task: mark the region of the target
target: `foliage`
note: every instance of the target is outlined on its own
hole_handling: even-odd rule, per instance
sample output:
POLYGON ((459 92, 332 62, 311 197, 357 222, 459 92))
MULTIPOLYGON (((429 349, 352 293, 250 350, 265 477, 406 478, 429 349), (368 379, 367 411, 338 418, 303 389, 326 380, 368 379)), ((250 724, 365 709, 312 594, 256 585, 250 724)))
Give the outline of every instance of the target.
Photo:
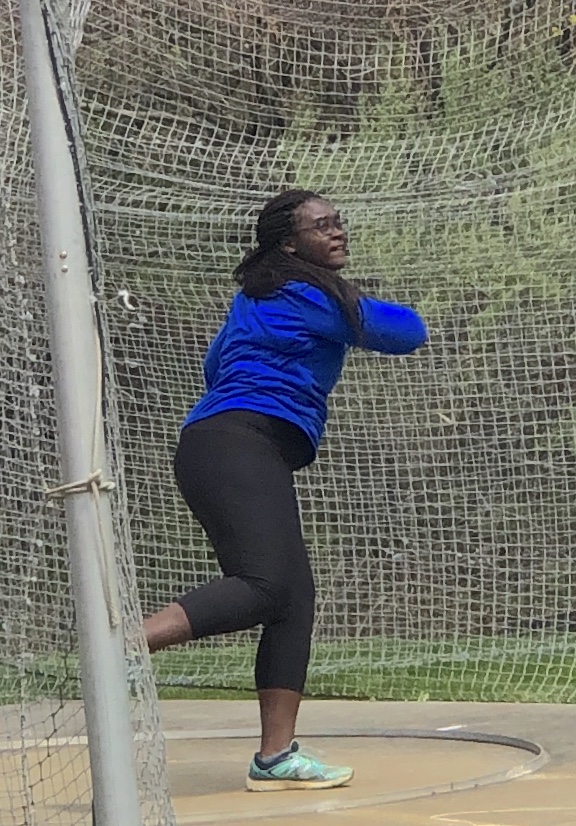
MULTIPOLYGON (((553 38, 542 31, 542 20, 527 16, 506 48, 477 21, 460 19, 458 38, 436 35, 434 95, 406 55, 411 39, 383 36, 369 48, 386 62, 388 73, 363 86, 351 108, 329 96, 322 73, 314 76, 314 58, 306 84, 295 91, 269 83, 284 114, 282 127, 262 137, 263 162, 240 142, 220 141, 218 163, 205 155, 183 187, 156 172, 182 163, 167 144, 148 175, 158 199, 171 207, 154 216, 164 240, 162 278, 155 258, 145 259, 148 213, 142 212, 141 253, 127 283, 142 300, 143 325, 127 330, 120 319, 113 323, 124 414, 131 436, 155 459, 153 479, 167 463, 175 434, 166 439, 166 399, 181 412, 202 388, 200 357, 223 312, 232 288, 225 282, 261 197, 246 198, 241 176, 237 198, 215 199, 206 182, 219 180, 226 145, 257 184, 297 184, 330 193, 350 215, 353 274, 368 291, 416 304, 431 326, 430 347, 419 356, 395 362, 355 354, 333 399, 331 428, 318 465, 301 479, 305 528, 326 599, 321 602, 319 628, 344 637, 385 633, 407 638, 456 631, 476 634, 517 633, 537 617, 552 625, 570 606, 572 569, 568 548, 575 524, 570 501, 574 459, 572 398, 574 373, 570 360, 574 337, 574 179, 569 167, 576 133, 571 76, 553 38), (172 396, 174 375, 185 375, 188 396, 172 396), (360 607, 336 617, 331 603, 360 607), (183 226, 195 227, 192 246, 184 240, 183 226), (332 464, 347 468, 345 476, 334 478, 332 464), (126 368, 128 354, 142 366, 126 368)), ((170 478, 162 471, 162 484, 148 487, 148 505, 139 504, 133 521, 144 603, 148 608, 215 571, 205 543, 171 495, 170 478)), ((124 285, 116 277, 124 237, 123 224, 107 224, 109 288, 124 285)), ((132 500, 144 481, 139 466, 126 468, 132 500)), ((236 175, 234 165, 221 174, 229 192, 236 175)), ((252 113, 249 94, 243 117, 258 122, 263 110, 252 113)), ((92 161, 95 169, 105 157, 93 146, 92 161)), ((203 76, 211 91, 219 77, 203 76)), ((104 118, 96 134, 109 128, 104 118)))
MULTIPOLYGON (((576 460, 574 338, 575 116, 573 86, 575 26, 571 2, 376 1, 316 3, 313 17, 307 1, 212 4, 201 0, 129 0, 117 5, 92 0, 76 67, 104 279, 100 300, 112 334, 107 357, 115 367, 131 528, 144 613, 217 572, 205 538, 187 515, 174 487, 170 464, 181 417, 202 390, 201 357, 233 294, 229 272, 251 240, 254 217, 265 199, 282 187, 301 184, 329 193, 351 219, 352 274, 367 291, 416 305, 430 324, 430 346, 417 356, 393 361, 354 352, 332 403, 331 425, 317 465, 299 478, 305 529, 319 581, 318 644, 392 636, 394 652, 402 645, 498 637, 520 664, 532 660, 514 645, 522 634, 565 635, 573 630, 574 564, 569 550, 576 525, 572 504, 576 460), (128 289, 138 301, 134 313, 117 304, 117 290, 128 289)), ((403 661, 392 689, 381 674, 344 662, 350 692, 377 683, 379 696, 405 696, 436 680, 440 697, 446 671, 430 647, 415 672, 403 661)), ((32 589, 51 618, 39 646, 68 634, 69 616, 59 617, 66 595, 62 544, 45 550, 47 578, 32 589)), ((55 465, 52 407, 47 403, 42 448, 55 465)), ((16 168, 23 203, 29 201, 30 172, 16 168)), ((534 683, 559 665, 557 650, 543 670, 526 671, 534 683)), ((499 675, 480 658, 470 681, 499 675)), ((322 691, 332 678, 316 664, 315 690, 322 691)), ((358 662, 382 664, 370 648, 358 648, 358 662)), ((452 670, 463 649, 442 648, 452 670)), ((7 32, 11 19, 0 11, 0 34, 7 32)), ((510 680, 529 691, 511 665, 510 680)), ((6 94, 18 75, 7 73, 6 94)))

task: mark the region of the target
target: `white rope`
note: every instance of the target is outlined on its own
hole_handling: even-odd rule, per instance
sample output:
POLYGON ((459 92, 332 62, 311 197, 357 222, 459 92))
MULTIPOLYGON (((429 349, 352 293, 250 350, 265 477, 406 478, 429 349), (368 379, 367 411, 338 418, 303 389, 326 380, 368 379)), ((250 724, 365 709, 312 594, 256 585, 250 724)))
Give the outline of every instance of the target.
POLYGON ((109 492, 115 489, 115 484, 110 481, 102 480, 102 471, 99 469, 94 471, 85 479, 80 481, 63 484, 52 488, 46 489, 45 494, 47 500, 62 499, 69 495, 85 493, 94 493, 94 484, 99 491, 109 492))

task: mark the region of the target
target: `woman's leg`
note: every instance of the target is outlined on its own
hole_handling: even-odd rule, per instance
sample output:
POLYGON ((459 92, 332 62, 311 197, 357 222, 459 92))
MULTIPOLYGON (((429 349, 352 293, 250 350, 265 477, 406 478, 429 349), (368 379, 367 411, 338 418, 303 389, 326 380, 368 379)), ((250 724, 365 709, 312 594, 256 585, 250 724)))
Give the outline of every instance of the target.
MULTIPOLYGON (((172 605, 144 621, 150 646, 154 650, 184 641, 253 627, 259 624, 268 626, 284 618, 294 599, 293 592, 299 581, 311 579, 306 551, 303 545, 291 469, 282 458, 273 442, 249 429, 241 432, 193 426, 184 432, 174 463, 181 493, 191 510, 203 526, 212 544, 224 576, 185 594, 172 605)), ((305 582, 304 591, 313 598, 313 586, 305 582)))
POLYGON ((193 638, 193 633, 184 610, 178 603, 172 603, 156 614, 144 620, 144 631, 150 654, 170 646, 187 642, 193 638))
POLYGON ((315 589, 307 551, 301 534, 300 516, 295 492, 292 488, 291 497, 285 496, 285 514, 290 519, 291 547, 290 553, 293 585, 291 600, 280 618, 265 627, 262 634, 257 654, 255 676, 259 696, 262 733, 260 755, 266 757, 287 749, 294 738, 297 715, 305 684, 309 659, 314 617, 315 589))
MULTIPOLYGON (((248 430, 243 433, 212 429, 190 428, 181 443, 175 465, 181 491, 191 510, 203 526, 212 544, 224 576, 185 594, 177 602, 146 622, 151 647, 249 628, 259 624, 264 626, 256 662, 256 683, 259 695, 262 726, 261 759, 286 751, 292 742, 308 664, 314 611, 314 586, 307 553, 302 537, 299 513, 290 466, 283 460, 273 442, 248 430)), ((303 776, 301 763, 308 758, 294 754, 283 768, 253 763, 250 771, 249 788, 327 787, 342 784, 352 776, 351 770, 308 764, 303 776), (271 770, 284 772, 281 781, 269 776, 271 770), (299 761, 299 766, 292 767, 292 760, 299 761)))
POLYGON ((287 751, 295 737, 297 716, 303 693, 287 689, 275 688, 277 689, 259 689, 258 694, 261 725, 261 742, 259 754, 262 758, 269 758, 287 751))
POLYGON ((278 605, 285 599, 286 585, 282 578, 282 559, 274 563, 275 527, 267 516, 273 510, 278 484, 282 487, 289 472, 269 443, 248 431, 240 436, 237 432, 194 426, 184 432, 176 455, 175 468, 180 490, 190 509, 203 526, 212 544, 224 576, 185 594, 179 599, 143 622, 151 651, 207 636, 250 628, 273 616, 278 605))
MULTIPOLYGON (((215 519, 212 514, 212 503, 195 509, 214 547, 225 577, 184 596, 181 601, 193 630, 198 626, 206 636, 206 617, 210 615, 217 624, 209 630, 213 633, 238 630, 260 624, 264 626, 256 658, 255 679, 259 697, 262 733, 260 754, 265 757, 288 749, 294 737, 296 719, 306 679, 313 625, 315 589, 307 552, 302 537, 299 511, 290 467, 274 456, 257 453, 233 465, 242 467, 237 487, 228 481, 225 508, 219 497, 215 519), (216 620, 214 606, 226 607, 225 615, 216 620)), ((234 451, 229 443, 226 462, 234 460, 234 451)))

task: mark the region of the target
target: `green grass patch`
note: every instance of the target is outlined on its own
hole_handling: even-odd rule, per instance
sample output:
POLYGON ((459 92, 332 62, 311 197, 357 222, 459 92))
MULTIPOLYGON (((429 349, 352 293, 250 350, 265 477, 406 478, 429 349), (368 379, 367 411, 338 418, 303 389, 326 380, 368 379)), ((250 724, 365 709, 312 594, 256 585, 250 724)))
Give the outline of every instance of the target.
MULTIPOLYGON (((309 696, 388 700, 438 700, 576 703, 576 635, 548 636, 539 638, 507 639, 480 638, 447 642, 401 642, 394 640, 370 640, 317 643, 314 648, 307 687, 309 696)), ((254 696, 252 671, 256 648, 254 644, 198 645, 161 652, 152 658, 160 699, 246 699, 254 696)), ((0 668, 0 702, 4 704, 46 698, 74 699, 81 696, 78 661, 73 657, 62 658, 55 656, 34 659, 21 668, 5 665, 0 668)))

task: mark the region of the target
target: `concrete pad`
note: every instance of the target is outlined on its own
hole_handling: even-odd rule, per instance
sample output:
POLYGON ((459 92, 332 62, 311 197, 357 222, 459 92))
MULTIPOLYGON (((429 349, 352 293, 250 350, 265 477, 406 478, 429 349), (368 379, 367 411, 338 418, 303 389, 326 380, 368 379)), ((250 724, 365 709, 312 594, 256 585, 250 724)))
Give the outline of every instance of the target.
MULTIPOLYGON (((161 703, 174 805, 179 826, 205 823, 272 822, 281 826, 370 826, 377 823, 386 826, 576 826, 576 707, 569 706, 443 703, 366 703, 350 701, 308 701, 303 704, 297 735, 303 744, 323 753, 328 761, 355 766, 356 776, 348 788, 314 792, 250 793, 243 790, 248 761, 258 746, 258 709, 256 701, 170 701, 161 703), (471 731, 500 735, 501 744, 474 743, 469 740, 423 739, 423 728, 435 737, 468 737, 471 731), (549 765, 542 767, 546 753, 505 746, 506 737, 540 741, 552 755, 549 765), (416 734, 416 739, 378 736, 392 732, 416 734)), ((36 724, 27 731, 49 735, 49 746, 28 740, 24 751, 16 716, 7 709, 0 727, 0 820, 3 824, 24 823, 16 817, 32 791, 38 824, 45 826, 88 826, 91 822, 89 773, 81 703, 72 703, 57 713, 63 725, 54 725, 55 709, 44 703, 29 711, 36 724), (22 759, 29 761, 33 783, 32 790, 21 788, 22 759)))
MULTIPOLYGON (((250 756, 258 747, 258 740, 235 739, 168 740, 167 753, 175 813, 179 824, 237 823, 289 816, 342 811, 377 805, 394 800, 477 783, 489 766, 491 775, 518 771, 519 759, 516 750, 483 744, 440 742, 423 745, 423 741, 341 738, 312 738, 307 742, 319 753, 326 751, 326 758, 339 764, 353 765, 357 775, 350 787, 320 792, 292 792, 268 794, 249 793, 244 790, 245 773, 250 756)), ((87 819, 90 793, 87 750, 81 746, 61 746, 57 748, 28 749, 27 757, 37 817, 41 823, 76 823, 87 819)), ((0 811, 23 809, 27 792, 19 783, 21 772, 20 755, 3 753, 0 761, 2 784, 0 791, 0 811)))
POLYGON ((0 752, 0 809, 2 826, 26 824, 23 813, 29 804, 33 803, 35 823, 45 825, 78 826, 90 823, 90 777, 88 753, 86 746, 50 746, 26 750, 24 759, 24 752, 0 752), (26 788, 22 782, 23 758, 29 773, 30 785, 26 788))
MULTIPOLYGON (((279 826, 373 826, 437 826, 444 823, 456 826, 576 826, 576 706, 524 704, 416 703, 377 703, 346 701, 310 701, 303 703, 299 726, 299 739, 323 750, 332 761, 354 762, 358 774, 349 788, 328 793, 288 793, 286 802, 274 793, 270 802, 257 795, 258 812, 251 812, 252 820, 272 821, 279 826), (458 742, 406 741, 317 737, 321 733, 335 734, 345 726, 356 733, 389 728, 419 731, 425 728, 463 734, 473 730, 540 742, 552 753, 551 762, 534 773, 518 777, 517 770, 531 756, 498 746, 458 742), (465 773, 469 780, 480 780, 471 791, 457 790, 466 784, 465 773), (442 770, 448 770, 451 782, 442 784, 442 770), (291 816, 284 811, 285 804, 294 807, 291 816), (307 801, 309 795, 325 795, 320 799, 307 801), (394 802, 395 794, 405 798, 394 802)), ((217 738, 225 730, 236 737, 248 732, 255 737, 258 731, 258 711, 256 702, 203 701, 184 705, 174 702, 162 703, 162 715, 170 747, 178 737, 217 738)), ((237 795, 225 784, 219 804, 212 797, 210 802, 217 807, 209 812, 202 794, 187 799, 179 792, 186 792, 186 778, 180 774, 184 764, 170 763, 175 805, 180 825, 216 822, 226 796, 237 795)), ((241 755, 227 757, 232 782, 240 782, 244 776, 246 757, 243 742, 241 755)), ((249 794, 240 795, 244 808, 233 811, 236 817, 247 811, 249 794)))
POLYGON ((322 751, 327 761, 354 767, 356 775, 349 787, 315 792, 247 793, 243 789, 248 757, 258 746, 257 740, 168 741, 168 756, 174 806, 180 826, 193 824, 253 822, 288 815, 306 815, 362 808, 420 795, 435 794, 463 785, 472 787, 488 774, 493 777, 498 773, 504 775, 517 770, 523 759, 515 750, 486 744, 417 741, 373 738, 332 738, 328 741, 322 738, 307 738, 305 742, 317 752, 322 751))

